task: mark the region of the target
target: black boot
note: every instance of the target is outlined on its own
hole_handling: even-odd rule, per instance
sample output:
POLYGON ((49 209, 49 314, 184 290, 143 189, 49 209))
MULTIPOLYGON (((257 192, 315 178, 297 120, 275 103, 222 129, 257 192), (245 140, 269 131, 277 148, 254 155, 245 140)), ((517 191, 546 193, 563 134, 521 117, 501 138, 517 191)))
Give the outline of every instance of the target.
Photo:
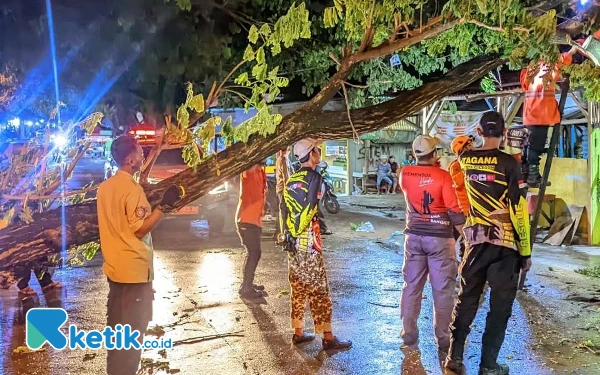
POLYGON ((479 374, 480 375, 509 375, 509 368, 507 365, 503 364, 495 364, 497 365, 491 368, 480 367, 479 374))
POLYGON ((464 375, 466 371, 466 369, 461 359, 451 359, 449 356, 445 361, 443 365, 444 369, 442 370, 447 370, 449 371, 444 371, 444 374, 447 375, 453 374, 460 375, 464 375))
MULTIPOLYGON (((531 164, 528 167, 528 173, 526 182, 530 186, 528 187, 537 188, 541 185, 542 181, 542 178, 539 172, 539 165, 535 165, 531 164)), ((546 185, 546 186, 550 186, 552 184, 548 181, 546 185)))
POLYGON ((523 178, 526 181, 528 177, 528 165, 524 163, 522 164, 521 165, 521 170, 523 178))

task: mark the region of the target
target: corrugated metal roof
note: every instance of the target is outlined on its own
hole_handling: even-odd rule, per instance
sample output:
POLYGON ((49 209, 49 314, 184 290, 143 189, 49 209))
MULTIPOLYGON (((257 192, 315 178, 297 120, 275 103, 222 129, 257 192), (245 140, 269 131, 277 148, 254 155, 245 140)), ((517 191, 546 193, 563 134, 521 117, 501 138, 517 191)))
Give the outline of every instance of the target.
POLYGON ((395 123, 390 125, 383 130, 387 130, 406 131, 417 131, 418 129, 419 128, 412 124, 418 124, 418 119, 415 115, 406 119, 403 119, 395 123))
POLYGON ((383 129, 387 130, 406 131, 415 131, 417 130, 414 125, 411 124, 403 120, 400 121, 389 126, 383 129))

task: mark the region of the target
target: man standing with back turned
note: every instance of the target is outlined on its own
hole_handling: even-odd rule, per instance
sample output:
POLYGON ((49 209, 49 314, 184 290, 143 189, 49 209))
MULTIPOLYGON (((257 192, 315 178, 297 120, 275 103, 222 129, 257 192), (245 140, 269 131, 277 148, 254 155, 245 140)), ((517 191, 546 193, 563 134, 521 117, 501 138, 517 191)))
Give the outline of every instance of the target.
POLYGON ((476 314, 482 292, 487 281, 490 286, 490 308, 482 341, 480 375, 509 375, 508 366, 496 362, 501 347, 517 290, 520 268, 527 272, 531 266, 530 231, 523 179, 520 166, 516 159, 498 149, 505 130, 503 116, 497 112, 489 111, 482 116, 480 123, 484 139, 483 147, 463 153, 459 160, 465 174, 466 187, 471 207, 464 229, 465 236, 468 246, 460 266, 461 285, 450 328, 451 334, 451 346, 444 366, 458 374, 464 373, 463 358, 465 342, 470 331, 470 326, 476 314))
POLYGON ((403 276, 404 282, 401 298, 401 309, 403 349, 417 349, 419 335, 417 323, 421 308, 423 289, 428 276, 433 289, 434 327, 438 348, 444 352, 449 348, 449 327, 454 299, 454 293, 456 285, 457 267, 453 227, 461 233, 465 218, 459 207, 450 174, 437 165, 436 139, 422 134, 413 141, 413 151, 417 158, 417 165, 405 166, 400 173, 400 183, 407 205, 407 222, 405 232, 403 276))
MULTIPOLYGON (((132 331, 136 330, 140 332, 139 340, 140 345, 152 316, 153 247, 150 232, 162 218, 164 210, 177 202, 182 197, 178 186, 172 186, 167 189, 159 206, 152 210, 143 189, 134 179, 133 175, 140 171, 144 161, 144 157, 142 149, 133 137, 124 136, 115 140, 111 146, 112 157, 119 167, 117 173, 101 184, 98 190, 97 197, 98 218, 101 250, 104 258, 103 271, 109 283, 109 291, 107 305, 107 325, 114 329, 116 325, 130 325, 132 331)), ((141 356, 141 350, 132 349, 126 350, 118 350, 114 349, 107 352, 107 375, 133 375, 137 373, 141 356)))

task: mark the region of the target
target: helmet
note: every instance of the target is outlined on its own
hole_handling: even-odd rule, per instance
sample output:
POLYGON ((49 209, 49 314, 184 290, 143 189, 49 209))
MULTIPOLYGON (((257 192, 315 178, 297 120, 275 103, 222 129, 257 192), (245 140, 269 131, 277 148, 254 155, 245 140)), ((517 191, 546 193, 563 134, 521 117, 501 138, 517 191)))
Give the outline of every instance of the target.
POLYGON ((451 143, 451 149, 453 153, 457 156, 458 156, 464 152, 469 150, 473 148, 474 137, 465 135, 463 135, 456 137, 451 143))

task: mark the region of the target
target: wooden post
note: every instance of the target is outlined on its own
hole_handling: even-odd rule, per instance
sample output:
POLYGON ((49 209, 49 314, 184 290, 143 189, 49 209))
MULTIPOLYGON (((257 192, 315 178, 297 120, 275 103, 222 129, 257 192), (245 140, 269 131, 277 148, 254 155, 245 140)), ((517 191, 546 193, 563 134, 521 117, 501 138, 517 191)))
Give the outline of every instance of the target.
POLYGON ((588 233, 590 245, 596 245, 600 244, 600 162, 600 102, 588 101, 588 176, 590 187, 590 206, 588 210, 587 209, 589 225, 588 233))
MULTIPOLYGON (((546 188, 552 163, 561 131, 561 124, 560 122, 554 126, 545 164, 542 178, 542 182, 539 188, 536 206, 531 222, 530 233, 531 248, 533 248, 537 232, 537 227, 542 208, 546 188)), ((558 109, 561 117, 561 119, 570 86, 568 76, 561 84, 561 94, 558 109)), ((526 279, 527 272, 521 271, 519 281, 518 288, 520 291, 523 287, 526 279)))
POLYGON ((367 139, 368 140, 364 140, 365 155, 365 159, 363 167, 363 175, 362 182, 363 190, 363 194, 367 194, 367 185, 368 179, 369 165, 370 153, 371 155, 370 149, 370 145, 371 141, 367 139))
POLYGON ((350 157, 350 142, 354 142, 354 140, 348 139, 346 139, 346 175, 347 179, 346 186, 345 191, 346 189, 346 194, 351 195, 353 191, 354 187, 353 174, 353 168, 351 168, 350 157))

